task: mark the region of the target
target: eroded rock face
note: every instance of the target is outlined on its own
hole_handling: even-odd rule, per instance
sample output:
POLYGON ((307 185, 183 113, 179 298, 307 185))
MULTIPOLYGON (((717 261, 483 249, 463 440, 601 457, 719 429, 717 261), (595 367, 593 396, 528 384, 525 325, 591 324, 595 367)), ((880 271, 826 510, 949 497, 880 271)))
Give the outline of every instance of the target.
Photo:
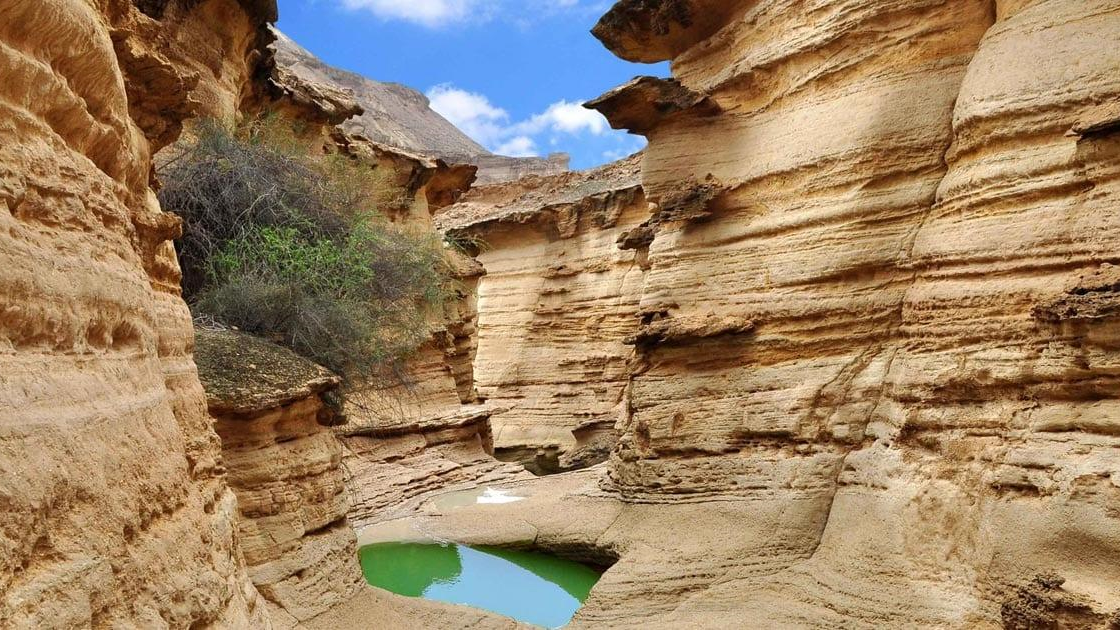
POLYGON ((568 172, 570 167, 570 157, 567 153, 559 152, 554 152, 545 157, 511 157, 499 155, 451 156, 479 166, 479 184, 490 184, 502 182, 516 181, 522 178, 532 176, 549 176, 568 172))
POLYGON ((721 628, 730 610, 748 611, 753 625, 993 627, 1014 588, 1040 574, 1057 573, 1084 618, 1102 619, 1120 606, 1120 433, 1117 429, 1113 263, 1120 232, 1120 141, 1117 128, 1120 2, 857 0, 822 3, 775 1, 725 3, 726 19, 714 30, 662 12, 672 4, 699 11, 702 2, 622 2, 596 33, 621 56, 635 59, 634 42, 672 54, 674 79, 692 95, 668 115, 637 121, 643 110, 615 93, 622 126, 644 130, 651 141, 643 162, 642 186, 655 204, 688 207, 684 213, 656 211, 634 242, 650 242, 640 308, 649 342, 635 345, 644 360, 631 375, 627 417, 605 486, 627 501, 718 502, 722 514, 743 508, 741 528, 758 539, 725 542, 736 551, 725 559, 718 549, 677 569, 629 565, 601 591, 611 602, 584 612, 584 620, 626 626, 625 581, 640 573, 664 584, 675 606, 660 622, 721 628))
POLYGON ((727 19, 742 3, 722 0, 626 0, 617 3, 599 22, 592 31, 606 46, 622 58, 632 61, 649 63, 671 59, 699 43, 724 25, 727 19))
MULTIPOLYGON (((452 486, 520 476, 522 469, 493 460, 488 407, 477 404, 472 365, 475 350, 476 284, 484 269, 470 257, 448 247, 447 262, 454 284, 441 308, 429 315, 427 340, 400 366, 398 374, 364 383, 349 383, 345 395, 344 422, 332 429, 342 448, 342 464, 350 497, 348 514, 357 527, 389 518, 411 499, 452 486)), ((267 115, 279 114, 304 130, 300 137, 311 153, 337 153, 366 168, 391 192, 378 208, 390 221, 405 230, 435 235, 431 214, 457 201, 475 180, 478 166, 460 163, 450 164, 442 159, 385 144, 345 129, 358 130, 354 125, 337 126, 353 95, 329 82, 341 72, 323 65, 282 35, 277 47, 279 57, 269 77, 271 87, 254 107, 267 115)), ((399 612, 424 614, 413 606, 396 606, 399 612)), ((384 124, 406 126, 417 121, 407 118, 384 124)), ((464 626, 478 619, 460 614, 464 626)), ((320 619, 338 618, 336 612, 320 619)), ((420 130, 440 134, 440 129, 420 130)), ((368 592, 359 598, 368 603, 368 592)))
MULTIPOLYGON (((222 474, 219 441, 210 424, 191 354, 193 339, 189 314, 178 294, 178 269, 170 239, 178 234, 178 222, 161 212, 150 187, 152 150, 170 140, 191 106, 185 89, 199 82, 190 69, 178 65, 158 36, 175 32, 174 22, 162 25, 124 1, 8 0, 0 5, 0 274, 0 586, 0 626, 15 628, 93 627, 269 627, 260 599, 247 577, 236 538, 236 504, 222 474)), ((240 24, 256 21, 235 3, 212 1, 197 10, 241 10, 240 24)))
POLYGON ((467 406, 454 414, 424 418, 407 425, 384 425, 378 428, 366 427, 346 434, 341 438, 345 448, 344 465, 348 473, 348 486, 353 489, 353 503, 349 517, 359 527, 390 520, 409 513, 421 501, 433 495, 459 488, 468 488, 532 476, 518 465, 502 463, 494 459, 488 420, 490 411, 487 407, 467 406))
POLYGON ((343 463, 352 500, 349 516, 357 527, 392 519, 414 507, 416 502, 433 493, 527 476, 520 466, 495 461, 490 419, 495 407, 479 403, 473 377, 473 363, 476 344, 476 287, 483 268, 468 257, 449 251, 454 272, 462 288, 445 302, 443 312, 432 315, 430 339, 404 365, 406 383, 388 388, 360 388, 348 392, 346 404, 347 424, 335 429, 344 447, 343 463))
MULTIPOLYGON (((9 0, 0 4, 0 332, 0 624, 5 628, 162 628, 517 627, 511 620, 363 588, 346 510, 339 441, 321 425, 332 421, 318 394, 335 380, 318 372, 300 377, 299 360, 286 361, 279 371, 257 372, 251 363, 211 404, 223 438, 215 432, 194 362, 191 317, 179 294, 180 275, 170 239, 179 235, 179 220, 160 211, 153 189, 152 153, 172 142, 192 116, 207 116, 230 122, 275 100, 311 96, 284 108, 322 126, 334 119, 328 96, 303 89, 279 93, 252 79, 269 67, 260 56, 276 6, 267 0, 9 0)), ((379 166, 407 180, 410 197, 399 211, 403 218, 455 201, 475 170, 372 148, 379 166)), ((447 380, 457 402, 457 387, 469 387, 470 376, 456 373, 447 380)), ((470 343, 452 335, 459 352, 469 352, 470 343)))
POLYGON ((293 627, 352 599, 365 584, 358 564, 355 532, 347 518, 349 504, 342 467, 342 447, 330 428, 337 415, 325 402, 339 384, 338 377, 287 350, 260 339, 231 331, 199 330, 196 335, 196 360, 222 447, 222 458, 238 504, 240 542, 251 579, 268 604, 275 627, 293 627))
POLYGON ((615 243, 648 218, 649 210, 639 183, 637 157, 595 171, 479 188, 436 217, 438 225, 455 240, 476 244, 477 258, 487 272, 478 281, 479 334, 474 377, 481 396, 499 409, 491 418, 496 452, 500 458, 522 461, 540 473, 604 460, 616 441, 615 425, 624 415, 624 392, 628 384, 631 350, 621 340, 638 332, 638 301, 645 273, 645 247, 621 249, 615 243))

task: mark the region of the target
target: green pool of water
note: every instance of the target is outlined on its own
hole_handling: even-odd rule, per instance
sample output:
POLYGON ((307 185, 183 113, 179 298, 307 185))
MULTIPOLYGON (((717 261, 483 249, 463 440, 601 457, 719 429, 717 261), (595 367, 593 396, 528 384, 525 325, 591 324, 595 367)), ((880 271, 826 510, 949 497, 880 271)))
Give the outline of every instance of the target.
POLYGON ((471 606, 488 610, 526 622, 550 628, 560 628, 569 621, 600 577, 598 572, 582 564, 547 555, 487 547, 471 547, 452 544, 404 543, 381 543, 362 547, 359 552, 363 572, 369 584, 403 595, 471 606))

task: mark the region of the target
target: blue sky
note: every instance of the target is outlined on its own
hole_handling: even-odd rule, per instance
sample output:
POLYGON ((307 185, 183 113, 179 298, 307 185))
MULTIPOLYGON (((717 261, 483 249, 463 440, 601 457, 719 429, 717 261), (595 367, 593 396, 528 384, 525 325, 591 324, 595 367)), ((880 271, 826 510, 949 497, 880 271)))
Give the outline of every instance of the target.
POLYGON ((648 66, 625 62, 615 57, 587 32, 612 3, 601 0, 280 0, 280 29, 326 62, 378 80, 403 83, 430 95, 434 108, 490 150, 509 155, 545 155, 555 150, 571 153, 573 169, 587 168, 622 157, 644 146, 644 139, 612 130, 597 113, 584 110, 578 105, 639 74, 668 75, 667 65, 648 66))

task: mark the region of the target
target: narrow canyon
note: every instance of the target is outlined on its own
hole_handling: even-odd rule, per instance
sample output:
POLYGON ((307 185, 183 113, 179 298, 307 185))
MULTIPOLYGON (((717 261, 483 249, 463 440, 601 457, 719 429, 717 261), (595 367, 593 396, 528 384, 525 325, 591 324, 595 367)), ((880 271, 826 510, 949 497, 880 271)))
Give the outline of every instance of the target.
POLYGON ((1120 0, 619 0, 591 32, 613 55, 636 64, 669 62, 671 77, 639 76, 584 104, 649 144, 638 154, 594 169, 571 171, 566 154, 524 158, 495 155, 435 113, 421 93, 329 66, 277 29, 276 0, 0 0, 0 628, 383 629, 537 627, 488 610, 394 593, 369 585, 359 551, 372 545, 435 542, 505 553, 534 552, 592 567, 596 580, 565 628, 893 628, 1120 629, 1120 0), (204 139, 214 121, 230 127, 263 121, 291 132, 290 149, 366 175, 388 194, 379 207, 391 229, 437 242, 446 281, 389 380, 336 374, 283 344, 193 312, 186 299, 196 279, 176 251, 187 220, 161 206, 169 167, 204 139))

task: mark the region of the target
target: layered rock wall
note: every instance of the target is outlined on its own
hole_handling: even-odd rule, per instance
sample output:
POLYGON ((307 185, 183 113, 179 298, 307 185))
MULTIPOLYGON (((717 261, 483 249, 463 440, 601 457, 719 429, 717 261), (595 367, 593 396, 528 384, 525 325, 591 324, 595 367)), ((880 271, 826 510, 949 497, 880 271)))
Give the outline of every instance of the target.
MULTIPOLYGON (((178 269, 170 239, 177 235, 178 222, 162 213, 150 188, 152 151, 173 139, 181 122, 193 109, 187 91, 201 80, 189 67, 180 66, 164 40, 182 25, 154 20, 124 1, 9 0, 0 5, 0 263, 0 621, 3 627, 269 627, 263 606, 246 575, 236 537, 236 502, 222 475, 219 441, 211 426, 191 355, 193 340, 189 313, 178 294, 178 269)), ((227 27, 256 25, 262 18, 235 3, 214 1, 200 4, 198 11, 220 10, 237 19, 227 27)), ((208 31, 193 44, 220 46, 221 38, 208 31)))
MULTIPOLYGON (((474 402, 473 374, 470 365, 474 350, 476 308, 473 287, 483 270, 475 261, 451 249, 446 249, 447 269, 454 282, 445 299, 428 317, 429 339, 401 366, 400 373, 384 380, 388 385, 379 383, 351 388, 347 395, 349 424, 342 430, 349 434, 411 425, 421 420, 456 415, 462 405, 474 402)), ((458 200, 474 181, 476 167, 463 164, 454 165, 393 149, 361 137, 345 134, 337 137, 346 153, 374 169, 374 176, 384 176, 386 184, 399 192, 398 198, 384 209, 389 218, 402 229, 439 239, 431 217, 434 212, 458 200)))
MULTIPOLYGON (((472 364, 476 348, 477 284, 483 269, 475 260, 449 246, 444 252, 450 277, 445 298, 427 319, 427 340, 389 377, 347 387, 345 406, 346 424, 333 428, 343 446, 343 466, 351 496, 350 518, 358 527, 391 518, 413 498, 456 485, 468 485, 519 475, 520 469, 494 461, 489 421, 490 408, 477 403, 472 364)), ((399 193, 381 208, 399 228, 440 239, 433 224, 432 214, 457 201, 475 180, 477 167, 466 164, 452 164, 374 142, 364 137, 335 129, 329 141, 332 148, 373 169, 372 177, 382 177, 386 185, 399 193)))
POLYGON ((522 468, 495 461, 490 421, 494 407, 479 403, 474 383, 473 363, 476 346, 476 288, 482 268, 471 259, 449 249, 448 254, 458 288, 444 302, 442 312, 433 313, 430 322, 430 338, 402 366, 403 383, 390 387, 360 388, 347 392, 346 409, 348 423, 335 429, 344 447, 344 466, 352 501, 349 516, 358 527, 392 518, 408 510, 413 499, 458 486, 467 487, 524 475, 522 468))
POLYGON ((222 447, 222 459, 228 473, 228 481, 237 497, 239 538, 250 577, 268 605, 274 627, 294 627, 352 599, 365 584, 357 561, 356 535, 347 518, 349 504, 342 467, 342 446, 329 427, 340 420, 329 404, 340 379, 286 349, 247 335, 223 330, 197 330, 196 361, 222 447))
POLYGON ((407 425, 386 426, 375 429, 368 428, 342 437, 345 448, 344 463, 353 500, 349 516, 358 528, 408 515, 421 501, 435 494, 523 478, 532 476, 519 466, 494 460, 489 421, 489 408, 468 405, 456 414, 424 418, 407 425))
POLYGON ((565 153, 553 153, 545 157, 529 157, 517 158, 498 155, 483 154, 479 155, 460 156, 460 159, 479 166, 479 184, 488 184, 516 181, 527 176, 539 176, 546 177, 568 172, 570 167, 570 156, 565 153))
POLYGON ((638 331, 637 306, 645 270, 645 247, 619 248, 618 241, 648 218, 648 208, 638 180, 638 161, 634 158, 593 171, 478 188, 437 217, 437 224, 455 240, 474 245, 486 273, 478 281, 478 348, 474 363, 476 382, 481 396, 498 409, 491 420, 496 450, 500 458, 520 460, 539 473, 603 460, 615 444, 614 426, 623 416, 631 350, 622 341, 638 331))
MULTIPOLYGON (((173 142, 191 117, 204 116, 230 122, 273 105, 320 125, 333 124, 349 105, 341 98, 330 111, 303 92, 276 85, 265 47, 276 7, 266 0, 10 0, 0 4, 0 296, 0 626, 7 628, 101 627, 144 628, 394 627, 514 627, 515 623, 485 613, 401 598, 363 587, 346 510, 340 442, 321 423, 327 415, 314 386, 289 399, 255 395, 252 387, 233 393, 234 406, 213 406, 222 440, 215 431, 192 356, 194 341, 189 313, 179 294, 180 275, 171 241, 181 231, 177 219, 161 212, 154 193, 153 153, 173 142)), ((475 171, 372 147, 378 167, 405 179, 411 196, 394 209, 399 220, 453 201, 475 171)), ((470 391, 470 376, 448 366, 450 392, 470 391)), ((265 366, 238 365, 242 378, 266 380, 265 366)), ((450 333, 456 353, 470 353, 471 343, 450 333)), ((468 330, 468 308, 454 330, 468 330)))
MULTIPOLYGON (((341 447, 341 465, 350 497, 348 514, 357 527, 389 518, 413 498, 457 484, 464 485, 521 474, 520 468, 493 461, 487 407, 476 405, 472 363, 475 349, 476 285, 483 268, 467 256, 448 247, 445 260, 452 278, 445 300, 429 315, 426 341, 392 373, 365 383, 347 383, 343 424, 331 428, 341 447)), ((385 193, 376 208, 401 229, 437 239, 432 214, 457 201, 475 180, 478 166, 451 162, 403 148, 399 144, 424 144, 423 139, 456 142, 457 130, 428 110, 423 97, 401 86, 385 86, 327 66, 280 33, 266 87, 252 104, 253 114, 288 121, 310 153, 333 153, 351 160, 380 183, 385 193), (398 101, 388 108, 400 118, 379 120, 382 127, 368 127, 369 120, 385 115, 386 95, 398 101), (410 129, 422 137, 404 142, 410 129), (355 120, 367 106, 375 109, 355 120)), ((304 572, 313 579, 320 567, 304 572)))
MULTIPOLYGON (((736 564, 693 569, 723 576, 676 607, 667 620, 719 628, 730 609, 749 610, 756 625, 973 627, 1000 625, 1018 587, 1043 574, 1059 574, 1062 591, 1089 608, 1051 609, 1051 622, 1065 623, 1083 614, 1096 625, 1120 605, 1120 434, 1116 429, 1114 249, 1120 237, 1117 50, 1111 42, 1120 30, 1120 4, 1115 2, 878 0, 734 2, 712 24, 706 3, 626 0, 605 17, 595 33, 623 57, 647 62, 672 57, 674 80, 637 80, 594 103, 616 124, 649 136, 641 182, 657 209, 649 218, 654 237, 638 313, 645 327, 634 340, 642 360, 631 375, 627 417, 606 486, 630 502, 734 501, 751 505, 743 528, 770 533, 738 550, 736 564)), ((598 620, 626 624, 610 613, 598 620)))

